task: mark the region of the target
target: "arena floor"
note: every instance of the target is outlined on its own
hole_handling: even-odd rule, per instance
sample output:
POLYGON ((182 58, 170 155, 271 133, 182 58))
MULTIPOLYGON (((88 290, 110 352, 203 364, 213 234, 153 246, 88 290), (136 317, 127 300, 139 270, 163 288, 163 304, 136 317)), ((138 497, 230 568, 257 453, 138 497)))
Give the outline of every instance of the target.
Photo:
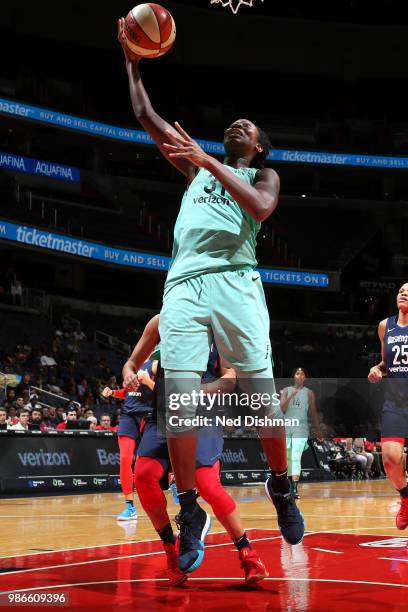
MULTIPOLYGON (((103 610, 118 608, 125 610, 235 610, 336 611, 379 610, 386 605, 389 611, 407 610, 408 586, 408 533, 395 530, 394 519, 398 506, 398 498, 387 481, 379 481, 316 483, 302 485, 300 505, 306 519, 307 531, 302 544, 292 547, 283 542, 278 532, 274 509, 264 496, 262 487, 230 488, 239 503, 246 528, 271 576, 256 589, 249 590, 244 585, 236 551, 218 522, 214 519, 203 564, 182 588, 172 588, 167 585, 164 553, 154 531, 139 505, 139 519, 130 523, 118 523, 115 516, 122 508, 121 494, 112 493, 0 500, 1 531, 0 588, 0 605, 10 604, 10 595, 29 597, 36 603, 47 594, 54 597, 54 605, 103 610), (65 598, 56 599, 63 592, 65 598)), ((177 510, 168 492, 169 511, 173 516, 177 510)))

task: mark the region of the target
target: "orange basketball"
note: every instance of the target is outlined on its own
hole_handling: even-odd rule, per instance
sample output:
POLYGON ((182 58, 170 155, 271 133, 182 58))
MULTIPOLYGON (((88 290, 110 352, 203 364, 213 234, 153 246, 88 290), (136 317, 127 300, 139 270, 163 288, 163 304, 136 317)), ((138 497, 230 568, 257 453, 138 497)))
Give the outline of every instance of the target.
POLYGON ((139 56, 149 58, 158 57, 164 54, 170 49, 174 42, 176 34, 175 23, 170 13, 163 7, 154 3, 146 3, 135 6, 128 14, 125 19, 125 24, 124 31, 127 44, 130 50, 139 56))

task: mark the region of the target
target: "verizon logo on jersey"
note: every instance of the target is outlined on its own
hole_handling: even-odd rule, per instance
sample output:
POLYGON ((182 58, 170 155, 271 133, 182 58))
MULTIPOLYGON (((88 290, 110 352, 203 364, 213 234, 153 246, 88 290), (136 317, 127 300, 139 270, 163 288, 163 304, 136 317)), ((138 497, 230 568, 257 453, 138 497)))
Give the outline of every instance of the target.
POLYGON ((213 195, 207 196, 203 196, 197 197, 193 199, 194 204, 220 204, 229 205, 230 203, 229 199, 228 198, 212 194, 213 195))

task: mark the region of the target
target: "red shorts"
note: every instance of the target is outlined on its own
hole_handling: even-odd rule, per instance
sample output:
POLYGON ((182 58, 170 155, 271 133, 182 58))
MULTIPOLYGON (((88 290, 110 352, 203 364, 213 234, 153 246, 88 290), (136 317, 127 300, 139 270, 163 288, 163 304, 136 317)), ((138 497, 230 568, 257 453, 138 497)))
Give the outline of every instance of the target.
POLYGON ((388 442, 397 442, 403 445, 405 445, 405 438, 395 437, 381 437, 381 443, 388 442))

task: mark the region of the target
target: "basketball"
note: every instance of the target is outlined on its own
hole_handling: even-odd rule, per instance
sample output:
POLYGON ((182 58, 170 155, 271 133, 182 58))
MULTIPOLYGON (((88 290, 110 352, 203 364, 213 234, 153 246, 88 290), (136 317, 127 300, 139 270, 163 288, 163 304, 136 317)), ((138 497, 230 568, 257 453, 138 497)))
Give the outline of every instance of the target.
POLYGON ((125 19, 125 26, 124 31, 127 44, 130 50, 140 57, 152 58, 162 56, 170 49, 174 42, 176 34, 175 22, 170 13, 163 7, 154 3, 146 3, 135 6, 128 14, 125 19))

